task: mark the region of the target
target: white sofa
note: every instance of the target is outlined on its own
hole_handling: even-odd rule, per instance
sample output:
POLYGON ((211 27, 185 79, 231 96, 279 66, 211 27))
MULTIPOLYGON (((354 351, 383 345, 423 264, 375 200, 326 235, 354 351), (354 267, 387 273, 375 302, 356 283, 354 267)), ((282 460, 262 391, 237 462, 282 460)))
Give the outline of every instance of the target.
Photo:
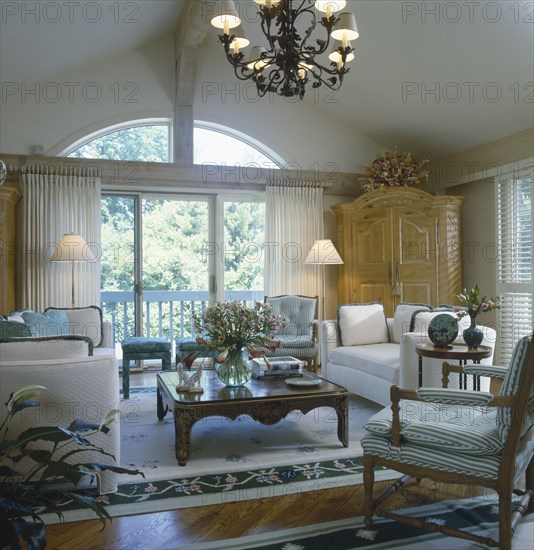
POLYGON ((36 337, 70 335, 81 335, 89 338, 92 343, 90 350, 90 355, 104 355, 115 354, 112 326, 111 322, 103 320, 101 308, 95 306, 75 308, 48 308, 42 313, 25 310, 12 312, 0 318, 0 340, 9 336, 22 337, 36 337), (24 330, 24 334, 19 332, 24 330))
MULTIPOLYGON (((77 418, 98 424, 110 409, 119 409, 119 380, 116 356, 102 351, 90 357, 89 352, 92 346, 89 338, 81 336, 50 336, 38 338, 19 338, 7 339, 0 342, 0 402, 2 406, 0 418, 5 417, 4 405, 13 391, 23 386, 40 385, 46 387, 36 400, 41 404, 37 407, 26 409, 14 417, 17 423, 9 428, 12 436, 29 427, 49 425, 67 426, 77 418)), ((77 460, 120 465, 120 421, 117 415, 108 434, 98 433, 91 438, 92 442, 111 454, 115 459, 91 450, 78 455, 77 460)), ((107 471, 98 474, 98 489, 101 494, 115 492, 117 488, 117 474, 107 471)))
MULTIPOLYGON (((394 318, 385 319, 385 333, 373 343, 357 345, 341 345, 338 320, 325 320, 320 326, 321 362, 321 376, 345 387, 351 392, 383 405, 390 405, 390 387, 395 384, 405 389, 416 389, 418 385, 419 362, 415 347, 419 343, 430 342, 427 331, 429 318, 444 311, 439 310, 416 314, 415 322, 412 318, 415 311, 420 311, 420 305, 402 304, 404 311, 399 311, 398 307, 394 318), (416 329, 410 333, 410 325, 416 329)), ((441 387, 442 359, 424 358, 423 369, 423 386, 441 387)), ((480 326, 484 333, 483 344, 494 348, 496 333, 493 328, 480 326)), ((467 320, 460 322, 459 336, 454 343, 463 343, 462 330, 468 325, 467 320)), ((365 331, 377 326, 365 319, 361 323, 360 330, 365 331)), ((481 389, 487 390, 489 386, 489 379, 481 379, 481 389)), ((483 364, 492 364, 493 354, 480 362, 483 364)), ((458 387, 458 378, 454 376, 450 387, 458 387)))

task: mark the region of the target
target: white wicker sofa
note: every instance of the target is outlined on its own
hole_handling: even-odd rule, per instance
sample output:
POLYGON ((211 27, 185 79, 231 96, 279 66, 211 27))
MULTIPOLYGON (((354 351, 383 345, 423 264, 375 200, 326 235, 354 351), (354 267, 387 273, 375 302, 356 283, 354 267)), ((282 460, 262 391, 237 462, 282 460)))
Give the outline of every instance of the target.
MULTIPOLYGON (((397 307, 394 318, 386 318, 381 304, 351 304, 338 308, 338 320, 324 320, 320 326, 321 358, 321 376, 345 387, 351 392, 386 406, 390 404, 390 387, 395 384, 405 389, 417 389, 419 366, 416 348, 417 343, 430 342, 427 331, 429 322, 434 316, 444 312, 453 315, 452 308, 433 308, 425 304, 401 304, 397 307), (349 328, 353 334, 343 340, 343 319, 340 319, 340 309, 352 306, 358 307, 358 317, 353 324, 345 322, 345 329, 349 328), (343 345, 348 341, 351 345, 343 345)), ((423 386, 428 387, 441 387, 441 370, 442 360, 425 358, 423 372, 423 386)), ((493 328, 480 326, 484 333, 483 344, 494 348, 496 334, 493 328)), ((463 343, 462 331, 468 324, 468 318, 460 321, 459 336, 455 343, 463 343)), ((489 379, 481 379, 481 389, 487 390, 489 386, 489 379)), ((482 360, 482 364, 492 364, 493 354, 486 359, 482 360)), ((451 382, 450 387, 458 387, 457 377, 451 382)))
POLYGON ((31 310, 14 311, 0 318, 0 339, 7 337, 36 337, 74 335, 81 335, 90 338, 93 344, 93 355, 107 355, 115 353, 111 322, 103 320, 101 308, 94 306, 76 308, 47 308, 42 314, 31 310))
MULTIPOLYGON (((113 353, 90 355, 93 345, 87 336, 45 336, 47 337, 9 338, 0 341, 0 403, 6 403, 11 393, 18 388, 30 385, 45 386, 38 399, 39 407, 27 409, 24 413, 16 416, 17 423, 10 427, 10 434, 15 435, 31 426, 58 425, 67 426, 77 418, 98 424, 109 410, 119 408, 119 385, 117 361, 113 353)), ((97 433, 91 440, 116 459, 89 450, 78 456, 84 461, 111 464, 120 464, 120 422, 118 418, 110 425, 110 433, 97 433)), ((101 494, 117 491, 116 474, 106 471, 98 475, 98 489, 101 494)), ((0 418, 6 413, 2 405, 0 418)))
MULTIPOLYGON (((0 417, 4 414, 3 406, 12 391, 27 385, 40 385, 45 387, 38 400, 41 404, 38 409, 29 409, 16 429, 21 431, 29 426, 50 425, 68 425, 77 418, 98 424, 107 411, 119 408, 119 381, 117 361, 113 344, 111 324, 102 320, 101 310, 97 307, 92 307, 59 310, 51 308, 42 314, 30 311, 12 312, 0 320, 0 417)), ((93 452, 84 453, 83 460, 108 464, 120 464, 120 423, 118 419, 110 425, 110 434, 97 433, 92 440, 116 459, 93 452)), ((104 471, 97 480, 100 494, 113 492, 117 490, 116 474, 104 471)))

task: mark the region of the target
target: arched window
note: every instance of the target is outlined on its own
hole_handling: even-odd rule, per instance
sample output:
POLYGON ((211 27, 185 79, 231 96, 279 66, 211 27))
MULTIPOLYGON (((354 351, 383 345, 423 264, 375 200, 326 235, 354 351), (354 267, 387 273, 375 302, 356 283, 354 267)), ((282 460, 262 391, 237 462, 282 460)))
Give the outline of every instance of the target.
MULTIPOLYGON (((68 157, 116 160, 135 160, 149 162, 172 162, 171 123, 154 122, 144 123, 137 121, 128 125, 113 126, 90 135, 84 140, 79 140, 64 152, 68 157)), ((273 151, 260 142, 251 137, 229 128, 218 125, 197 121, 194 128, 194 164, 209 163, 231 165, 254 165, 264 168, 277 168, 283 166, 284 160, 273 151)))
POLYGON ((279 168, 285 163, 282 158, 263 144, 251 137, 226 127, 196 121, 194 129, 194 164, 201 164, 209 163, 244 166, 251 164, 267 168, 279 168))
POLYGON ((107 132, 102 135, 90 139, 69 153, 68 157, 79 158, 84 158, 118 160, 134 160, 150 162, 170 162, 170 126, 163 124, 145 124, 107 132))

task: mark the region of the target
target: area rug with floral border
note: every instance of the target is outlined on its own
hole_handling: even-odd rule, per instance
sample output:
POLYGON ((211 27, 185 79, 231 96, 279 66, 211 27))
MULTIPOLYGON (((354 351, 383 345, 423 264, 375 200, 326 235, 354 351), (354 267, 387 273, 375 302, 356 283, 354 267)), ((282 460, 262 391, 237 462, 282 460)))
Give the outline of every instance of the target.
MULTIPOLYGON (((363 453, 359 442, 364 432, 363 425, 381 406, 351 394, 349 401, 349 446, 345 449, 337 438, 337 416, 332 408, 322 407, 305 414, 296 411, 277 424, 269 426, 263 425, 244 415, 233 421, 220 417, 207 417, 193 426, 191 458, 185 466, 179 466, 175 458, 173 417, 170 413, 160 422, 156 416, 156 387, 135 387, 130 389, 130 399, 120 401, 121 421, 121 465, 143 471, 145 477, 121 476, 117 493, 97 497, 112 517, 271 497, 359 484, 363 478, 363 453)), ((66 498, 58 504, 65 522, 95 517, 90 510, 82 509, 72 500, 66 498)), ((384 469, 376 474, 376 480, 396 478, 399 473, 384 469)), ((58 522, 57 515, 44 515, 47 523, 58 522)), ((88 492, 94 495, 96 490, 89 488, 88 492)))

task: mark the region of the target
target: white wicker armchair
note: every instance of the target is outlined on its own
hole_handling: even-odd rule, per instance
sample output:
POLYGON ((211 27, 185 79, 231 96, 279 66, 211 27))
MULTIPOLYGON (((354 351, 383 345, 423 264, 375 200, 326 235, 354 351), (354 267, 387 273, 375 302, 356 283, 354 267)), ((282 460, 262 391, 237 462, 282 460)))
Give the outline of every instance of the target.
MULTIPOLYGON (((9 428, 13 436, 32 426, 56 425, 68 426, 76 417, 95 423, 100 422, 105 413, 114 408, 119 408, 119 385, 117 361, 113 354, 89 356, 89 339, 82 337, 43 337, 0 342, 0 419, 5 415, 4 406, 13 390, 29 385, 40 385, 45 387, 39 397, 40 407, 26 409, 9 428)), ((96 462, 120 465, 120 422, 118 418, 111 425, 109 434, 98 433, 91 439, 94 443, 113 455, 115 459, 95 452, 87 451, 82 458, 88 462, 96 462)), ((115 492, 117 488, 116 473, 103 471, 97 479, 100 494, 115 492)))

